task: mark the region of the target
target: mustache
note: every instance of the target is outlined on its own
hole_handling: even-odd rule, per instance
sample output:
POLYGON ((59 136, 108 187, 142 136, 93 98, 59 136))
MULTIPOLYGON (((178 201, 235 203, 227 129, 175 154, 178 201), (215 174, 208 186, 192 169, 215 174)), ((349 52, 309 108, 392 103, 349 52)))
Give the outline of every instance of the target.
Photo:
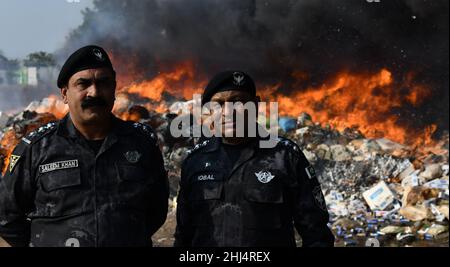
POLYGON ((82 101, 81 106, 83 109, 91 107, 105 107, 107 106, 107 102, 103 99, 99 97, 89 97, 87 98, 86 98, 82 101))

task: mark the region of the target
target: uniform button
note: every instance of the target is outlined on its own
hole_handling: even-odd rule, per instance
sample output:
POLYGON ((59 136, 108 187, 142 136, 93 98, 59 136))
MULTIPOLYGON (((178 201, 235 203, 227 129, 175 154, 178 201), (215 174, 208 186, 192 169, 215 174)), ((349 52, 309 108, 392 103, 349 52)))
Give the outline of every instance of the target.
POLYGON ((67 247, 80 247, 80 243, 78 239, 74 238, 70 238, 66 240, 65 245, 67 247))

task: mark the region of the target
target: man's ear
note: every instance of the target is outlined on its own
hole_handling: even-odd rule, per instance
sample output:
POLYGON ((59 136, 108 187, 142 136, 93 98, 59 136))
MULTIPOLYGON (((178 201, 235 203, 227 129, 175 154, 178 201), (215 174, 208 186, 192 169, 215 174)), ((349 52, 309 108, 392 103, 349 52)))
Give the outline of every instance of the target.
POLYGON ((68 104, 67 93, 67 91, 68 89, 66 85, 65 87, 61 88, 61 95, 63 99, 64 104, 68 104))

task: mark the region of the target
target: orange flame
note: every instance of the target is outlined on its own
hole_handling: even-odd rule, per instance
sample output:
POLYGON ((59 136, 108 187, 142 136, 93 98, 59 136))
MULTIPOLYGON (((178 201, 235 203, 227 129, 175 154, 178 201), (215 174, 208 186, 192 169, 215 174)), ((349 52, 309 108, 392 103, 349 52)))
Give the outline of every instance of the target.
POLYGON ((0 141, 0 154, 4 156, 4 161, 2 166, 0 163, 0 170, 3 175, 6 172, 9 165, 11 155, 16 145, 20 143, 20 139, 41 126, 58 119, 52 114, 50 113, 44 113, 40 115, 28 124, 17 128, 23 128, 18 130, 13 127, 7 131, 5 133, 3 137, 0 141))
POLYGON ((4 156, 3 168, 0 170, 3 175, 6 171, 9 165, 10 157, 12 153, 14 148, 17 144, 18 142, 16 137, 15 136, 14 131, 10 131, 6 132, 3 137, 0 141, 0 154, 4 156))
MULTIPOLYGON (((403 82, 395 82, 392 73, 385 68, 375 73, 362 73, 358 74, 346 72, 339 73, 335 77, 316 87, 301 88, 298 84, 308 79, 308 74, 301 71, 296 71, 291 74, 297 81, 289 94, 280 93, 281 83, 273 85, 265 85, 260 87, 259 93, 263 100, 278 102, 280 115, 297 117, 301 112, 306 112, 313 116, 313 120, 323 125, 328 124, 341 131, 347 128, 358 128, 367 138, 378 138, 385 137, 400 143, 419 145, 432 144, 432 136, 437 129, 436 125, 430 125, 425 129, 414 134, 399 123, 399 115, 392 112, 405 106, 418 107, 429 95, 428 87, 413 83, 414 73, 409 73, 403 82)), ((189 62, 180 63, 171 71, 160 73, 153 79, 139 83, 135 83, 122 89, 121 92, 137 94, 152 101, 143 106, 158 112, 166 112, 170 103, 166 102, 164 94, 180 99, 191 100, 194 93, 200 93, 207 83, 207 79, 198 79, 193 64, 189 62)))
POLYGON ((405 84, 395 84, 391 72, 385 68, 374 74, 362 74, 340 73, 333 79, 318 87, 311 87, 304 90, 293 90, 291 94, 285 95, 278 93, 278 86, 267 87, 262 90, 262 95, 266 96, 269 100, 278 102, 280 115, 289 116, 297 116, 302 112, 306 112, 312 115, 314 121, 330 125, 341 131, 347 128, 357 127, 366 137, 373 138, 385 137, 403 144, 414 143, 430 144, 432 135, 436 130, 436 125, 431 125, 421 134, 417 135, 412 133, 398 123, 398 115, 390 113, 397 108, 400 108, 407 104, 415 107, 429 96, 426 87, 411 84, 411 79, 406 79, 405 84), (406 94, 396 89, 404 87, 411 89, 406 94))
POLYGON ((43 103, 35 109, 32 111, 34 111, 40 114, 47 113, 53 114, 57 119, 61 119, 68 113, 69 109, 68 110, 68 105, 64 104, 60 96, 52 95, 50 95, 42 101, 43 103))
MULTIPOLYGON (((399 123, 399 115, 392 111, 407 106, 413 109, 417 107, 431 95, 428 87, 414 83, 414 73, 408 74, 403 81, 395 81, 391 72, 386 69, 382 69, 375 73, 357 73, 343 72, 339 73, 319 86, 313 86, 305 88, 299 84, 308 80, 308 74, 302 71, 294 71, 291 76, 297 81, 289 93, 280 93, 282 83, 260 86, 259 93, 263 101, 278 101, 280 115, 296 117, 303 112, 309 113, 314 121, 324 125, 328 124, 340 131, 346 128, 358 128, 367 138, 379 138, 384 137, 400 143, 415 146, 432 145, 436 142, 432 138, 437 129, 437 125, 431 124, 421 130, 412 131, 399 123)), ((151 111, 162 113, 167 111, 174 100, 191 100, 194 93, 201 93, 208 81, 205 77, 196 73, 193 62, 183 62, 168 71, 158 73, 153 79, 140 82, 132 82, 144 77, 143 72, 134 66, 132 62, 126 64, 115 62, 119 66, 129 68, 129 73, 118 77, 119 86, 125 83, 129 86, 119 88, 113 113, 124 119, 138 120, 139 116, 127 114, 129 107, 133 103, 131 95, 137 95, 139 99, 139 104, 151 111)), ((35 111, 39 113, 48 112, 61 119, 67 112, 67 107, 57 100, 58 96, 49 96, 44 105, 39 106, 35 111)), ((12 130, 5 134, 0 143, 0 153, 9 157, 13 148, 18 142, 12 130)), ((2 170, 6 171, 7 161, 2 170)), ((113 61, 121 60, 113 56, 113 61)))
POLYGON ((189 62, 185 62, 178 65, 173 71, 159 74, 153 79, 136 84, 133 84, 123 90, 129 93, 136 93, 143 97, 156 101, 161 101, 163 96, 163 91, 179 98, 190 99, 194 93, 200 93, 206 82, 194 82, 195 74, 193 64, 189 62))

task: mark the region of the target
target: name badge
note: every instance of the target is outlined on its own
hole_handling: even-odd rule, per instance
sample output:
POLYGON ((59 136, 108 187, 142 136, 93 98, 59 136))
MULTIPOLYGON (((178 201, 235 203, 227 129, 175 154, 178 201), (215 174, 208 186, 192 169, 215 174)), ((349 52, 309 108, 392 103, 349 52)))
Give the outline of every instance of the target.
POLYGON ((66 160, 68 161, 63 161, 51 163, 39 166, 39 171, 41 174, 64 169, 78 168, 79 164, 78 165, 78 160, 66 160))
POLYGON ((213 174, 206 174, 204 175, 199 175, 197 178, 198 181, 204 181, 211 180, 215 180, 215 178, 213 174))

